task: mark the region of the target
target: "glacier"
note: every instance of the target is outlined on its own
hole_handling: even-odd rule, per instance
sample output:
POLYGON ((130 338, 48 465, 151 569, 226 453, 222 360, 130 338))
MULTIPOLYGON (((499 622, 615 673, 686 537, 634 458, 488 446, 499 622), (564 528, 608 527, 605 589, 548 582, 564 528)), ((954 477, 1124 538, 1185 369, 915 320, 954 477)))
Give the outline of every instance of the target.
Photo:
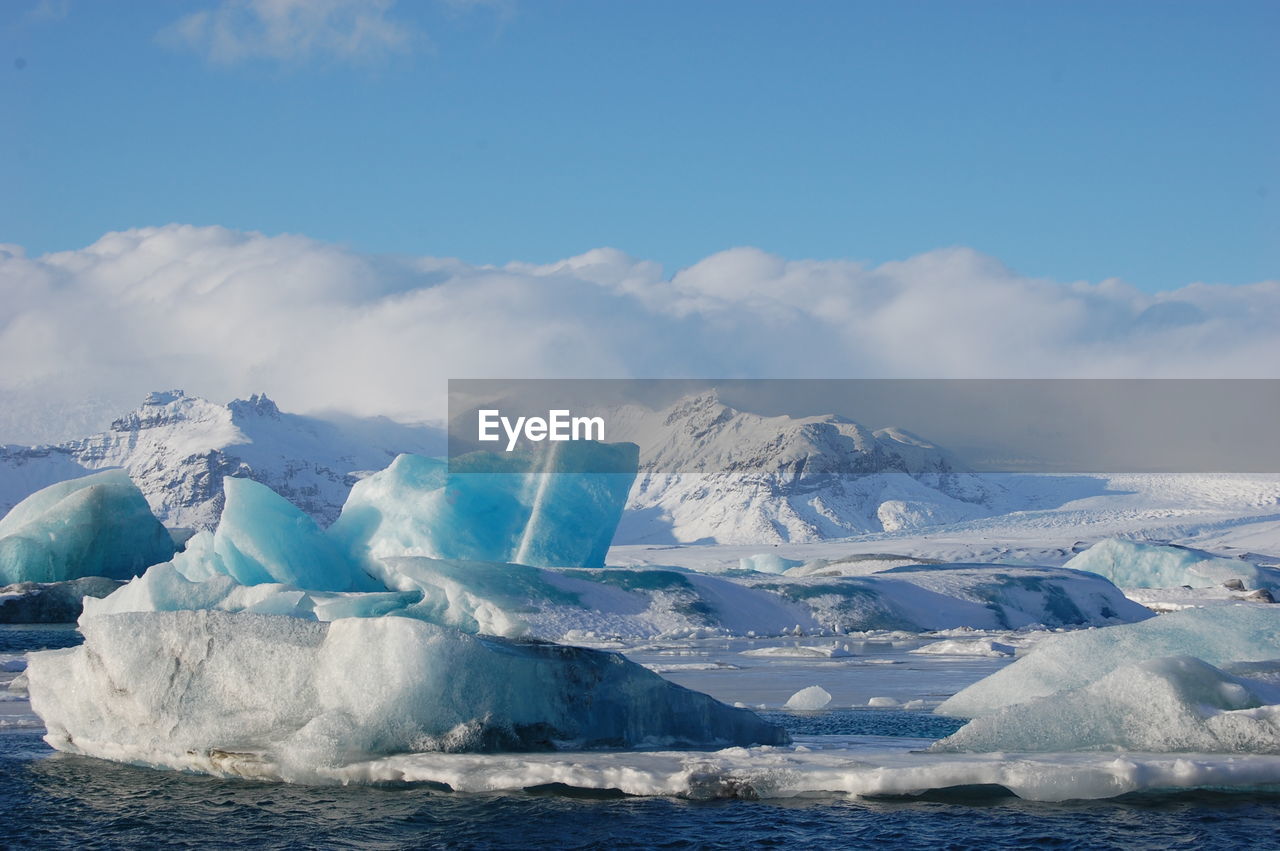
POLYGON ((783 745, 786 733, 752 714, 676 685, 614 653, 541 643, 477 637, 409 618, 348 618, 325 623, 290 617, 212 611, 85 615, 79 623, 86 642, 77 648, 30 653, 26 675, 32 708, 47 724, 46 741, 59 750, 153 766, 304 781, 316 778, 320 770, 389 754, 671 746, 783 745))
POLYGON ((151 512, 141 492, 124 470, 110 470, 50 485, 27 497, 0 519, 0 584, 58 582, 93 576, 124 580, 141 573, 147 566, 168 560, 176 551, 172 537, 151 512))
POLYGON ((404 555, 545 566, 602 566, 634 480, 639 448, 631 444, 570 443, 552 444, 542 452, 504 456, 487 452, 469 453, 447 462, 407 454, 398 456, 388 468, 356 483, 329 533, 357 561, 404 555), (604 469, 628 472, 590 472, 604 469))
POLYGON ((1176 588, 1182 586, 1205 588, 1238 583, 1239 590, 1267 589, 1280 591, 1280 569, 1255 565, 1240 559, 1218 557, 1203 551, 1181 546, 1152 544, 1114 538, 1098 542, 1065 563, 1064 567, 1099 574, 1122 588, 1176 588))

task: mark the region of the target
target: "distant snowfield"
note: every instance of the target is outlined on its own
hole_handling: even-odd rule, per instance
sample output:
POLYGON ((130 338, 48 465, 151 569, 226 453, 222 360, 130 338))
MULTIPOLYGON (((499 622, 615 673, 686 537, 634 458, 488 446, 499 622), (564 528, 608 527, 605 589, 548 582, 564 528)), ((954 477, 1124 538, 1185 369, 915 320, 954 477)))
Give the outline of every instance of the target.
POLYGON ((995 562, 1059 566, 1085 547, 1104 538, 1121 537, 1191 546, 1223 555, 1257 554, 1262 564, 1280 563, 1280 474, 1206 474, 1046 475, 995 474, 984 477, 1002 485, 1011 503, 1035 506, 968 521, 895 532, 873 532, 836 540, 768 545, 665 545, 617 544, 610 550, 608 563, 621 566, 666 565, 713 572, 738 566, 739 559, 766 552, 791 560, 838 559, 859 555, 888 554, 947 562, 995 562))

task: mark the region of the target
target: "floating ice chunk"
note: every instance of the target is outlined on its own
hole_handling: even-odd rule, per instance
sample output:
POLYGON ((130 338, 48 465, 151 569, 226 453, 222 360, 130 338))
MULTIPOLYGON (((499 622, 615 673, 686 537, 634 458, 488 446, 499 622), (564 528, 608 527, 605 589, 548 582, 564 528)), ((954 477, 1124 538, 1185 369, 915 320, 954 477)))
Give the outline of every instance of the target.
POLYGON ((897 707, 901 704, 897 699, 890 697, 881 696, 877 697, 871 697, 868 701, 867 705, 871 707, 888 708, 897 707))
POLYGON ((808 646, 799 645, 793 646, 779 646, 765 647, 742 651, 740 655, 752 657, 809 658, 840 658, 851 657, 855 654, 848 651, 847 647, 836 643, 826 645, 808 646))
POLYGON ((966 640, 949 639, 930 643, 909 651, 914 654, 998 657, 1006 657, 1015 655, 1016 648, 1012 646, 991 640, 984 639, 966 640))
POLYGON ((388 468, 356 483, 329 535, 357 559, 414 556, 546 566, 602 566, 635 475, 639 449, 634 444, 552 443, 545 452, 505 456, 486 452, 457 457, 448 462, 402 454, 388 468), (597 469, 617 469, 629 472, 590 472, 597 469))
POLYGON ((990 751, 1061 752, 1103 749, 1129 749, 1150 752, 1182 751, 1208 753, 1280 753, 1280 706, 1274 705, 1280 696, 1278 687, 1241 679, 1191 656, 1158 658, 1118 668, 1086 686, 1028 702, 1015 704, 969 722, 965 727, 932 746, 934 751, 990 751))
POLYGON ((0 520, 0 585, 22 582, 56 582, 91 576, 125 579, 141 573, 149 565, 168 560, 175 550, 172 538, 151 512, 142 494, 124 470, 110 470, 51 485, 27 497, 0 520))
POLYGON ((764 553, 740 558, 740 569, 749 570, 763 573, 782 574, 788 570, 806 564, 801 560, 787 559, 771 553, 764 553))
POLYGON ((1042 639, 1032 650, 1009 665, 946 700, 935 710, 940 714, 961 717, 985 716, 1009 705, 1026 702, 1088 685, 1119 667, 1154 658, 1188 654, 1213 665, 1274 659, 1280 644, 1280 612, 1276 608, 1240 604, 1206 609, 1192 609, 1159 616, 1139 623, 1051 635, 1042 639))
POLYGON ((814 685, 800 690, 793 694, 784 704, 784 708, 803 711, 811 711, 823 709, 832 701, 832 695, 820 686, 814 685))
POLYGON ((617 654, 571 647, 476 637, 407 618, 350 618, 328 624, 295 618, 199 611, 82 617, 84 646, 29 654, 28 676, 32 708, 47 725, 47 741, 56 749, 136 763, 228 773, 235 770, 300 780, 314 779, 320 770, 375 756, 423 751, 547 750, 562 747, 621 747, 664 744, 685 746, 783 744, 787 734, 754 715, 671 683, 617 654))
POLYGON ((1146 544, 1123 539, 1109 539, 1100 542, 1072 558, 1063 566, 1102 575, 1121 588, 1177 588, 1185 585, 1194 588, 1208 588, 1230 583, 1244 585, 1240 590, 1262 588, 1280 590, 1280 570, 1257 566, 1241 560, 1217 557, 1207 552, 1179 546, 1146 544))

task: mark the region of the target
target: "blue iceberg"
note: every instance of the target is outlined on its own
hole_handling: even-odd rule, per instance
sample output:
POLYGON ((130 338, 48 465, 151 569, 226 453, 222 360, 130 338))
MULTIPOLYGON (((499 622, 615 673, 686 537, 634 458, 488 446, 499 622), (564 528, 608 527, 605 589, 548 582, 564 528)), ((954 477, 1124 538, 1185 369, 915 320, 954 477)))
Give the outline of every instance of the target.
POLYGON ((544 452, 509 456, 478 452, 445 461, 402 454, 386 469, 357 483, 329 533, 357 562, 393 556, 422 556, 446 559, 510 563, 542 567, 602 567, 637 470, 638 450, 634 444, 561 443, 544 452))
POLYGON ((364 590, 374 587, 371 579, 361 572, 308 515, 264 485, 245 478, 224 478, 225 505, 215 533, 200 532, 190 540, 185 551, 173 560, 175 568, 186 578, 199 581, 226 574, 245 586, 280 582, 298 588, 320 591, 364 590))
POLYGON ((24 582, 57 582, 92 576, 126 580, 143 572, 148 566, 171 559, 175 550, 171 536, 151 511, 143 495, 124 470, 109 470, 52 485, 27 497, 0 520, 0 585, 24 582))

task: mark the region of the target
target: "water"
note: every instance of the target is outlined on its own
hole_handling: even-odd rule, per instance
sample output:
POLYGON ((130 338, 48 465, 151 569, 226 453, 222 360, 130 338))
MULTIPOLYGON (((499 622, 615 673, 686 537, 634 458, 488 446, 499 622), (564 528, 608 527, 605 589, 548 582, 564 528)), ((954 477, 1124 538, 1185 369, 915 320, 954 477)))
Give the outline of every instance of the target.
MULTIPOLYGON (((327 848, 533 848, 631 848, 852 847, 880 844, 895 848, 1181 848, 1280 847, 1280 795, 1212 793, 1143 794, 1102 801, 1051 804, 1022 801, 997 788, 968 788, 906 799, 695 802, 543 788, 506 796, 461 794, 416 786, 372 787, 313 787, 231 780, 150 770, 51 752, 34 729, 0 730, 0 847, 79 848, 200 847, 327 848)), ((766 713, 798 735, 942 736, 954 729, 956 722, 919 712, 845 710, 825 713, 766 713)), ((0 629, 0 646, 5 653, 74 643, 78 637, 70 629, 0 629)))

